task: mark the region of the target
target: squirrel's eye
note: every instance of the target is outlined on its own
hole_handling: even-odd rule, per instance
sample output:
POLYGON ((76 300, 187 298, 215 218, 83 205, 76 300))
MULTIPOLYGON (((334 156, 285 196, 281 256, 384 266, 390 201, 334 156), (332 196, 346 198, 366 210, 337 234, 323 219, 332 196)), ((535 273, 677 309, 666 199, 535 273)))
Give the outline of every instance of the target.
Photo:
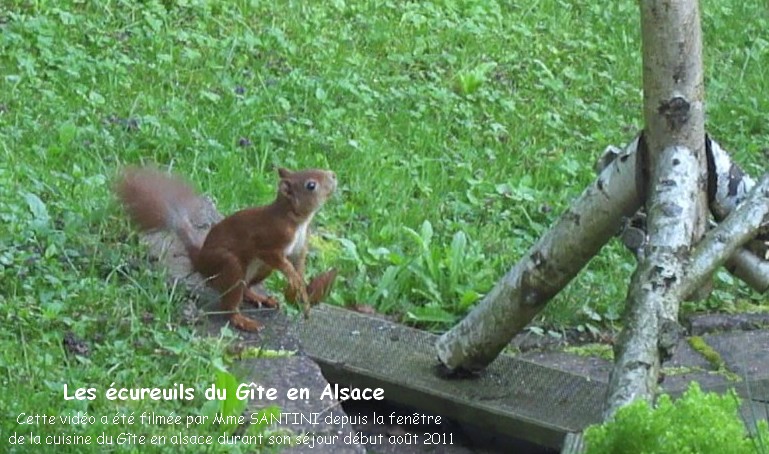
POLYGON ((316 188, 316 182, 314 181, 308 181, 305 186, 307 190, 312 191, 314 191, 316 188))

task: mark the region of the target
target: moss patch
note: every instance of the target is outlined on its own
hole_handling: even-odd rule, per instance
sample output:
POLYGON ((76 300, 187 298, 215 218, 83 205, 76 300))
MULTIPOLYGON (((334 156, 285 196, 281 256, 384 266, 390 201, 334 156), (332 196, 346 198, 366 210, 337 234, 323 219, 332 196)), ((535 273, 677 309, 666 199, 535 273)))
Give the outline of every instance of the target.
POLYGON ((667 376, 678 376, 693 373, 700 373, 705 371, 701 368, 697 367, 663 367, 661 371, 667 376))
POLYGON ((597 357, 609 361, 613 361, 614 359, 612 346, 607 344, 594 343, 578 346, 568 347, 564 349, 565 352, 574 354, 585 357, 597 357))
POLYGON ((725 377, 731 381, 742 381, 741 377, 727 368, 725 362, 719 353, 709 346, 705 340, 700 336, 693 336, 688 339, 688 341, 691 347, 702 355, 711 365, 715 372, 725 377))

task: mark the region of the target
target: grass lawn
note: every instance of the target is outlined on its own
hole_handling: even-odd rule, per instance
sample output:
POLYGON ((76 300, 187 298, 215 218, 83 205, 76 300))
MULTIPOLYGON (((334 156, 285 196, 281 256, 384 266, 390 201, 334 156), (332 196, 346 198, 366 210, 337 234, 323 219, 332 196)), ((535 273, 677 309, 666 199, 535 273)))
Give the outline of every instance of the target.
MULTIPOLYGON (((311 273, 335 265, 341 272, 330 303, 365 303, 427 329, 444 330, 460 318, 527 249, 593 177, 592 164, 606 145, 629 142, 643 123, 638 5, 636 1, 586 2, 498 2, 493 0, 276 2, 236 0, 92 1, 5 0, 0 11, 0 390, 0 447, 13 432, 111 434, 134 430, 128 425, 18 426, 17 414, 86 412, 90 415, 141 412, 192 414, 202 411, 203 401, 109 401, 102 396, 110 385, 170 388, 179 383, 203 389, 224 364, 225 339, 205 339, 180 322, 178 309, 185 293, 167 286, 161 271, 147 264, 146 254, 111 195, 110 183, 123 164, 158 163, 188 177, 225 212, 269 201, 275 193, 275 167, 327 167, 339 174, 341 190, 316 219, 317 235, 309 265, 311 273), (95 400, 63 400, 63 385, 98 389, 95 400)), ((762 2, 702 1, 705 44, 708 129, 754 175, 764 172, 769 146, 769 6, 762 2)), ((590 329, 619 321, 633 259, 613 243, 549 306, 535 324, 555 332, 566 326, 590 329)), ((712 297, 697 308, 732 310, 762 299, 720 272, 712 297)))

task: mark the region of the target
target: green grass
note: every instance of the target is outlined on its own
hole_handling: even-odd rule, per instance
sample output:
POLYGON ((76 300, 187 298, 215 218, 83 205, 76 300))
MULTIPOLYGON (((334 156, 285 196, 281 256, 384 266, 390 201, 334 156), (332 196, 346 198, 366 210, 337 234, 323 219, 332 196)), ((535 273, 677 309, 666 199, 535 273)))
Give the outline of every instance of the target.
MULTIPOLYGON (((341 274, 331 300, 335 303, 368 303, 426 328, 445 329, 465 313, 548 227, 592 178, 592 162, 606 145, 628 142, 641 125, 642 100, 638 10, 636 1, 578 2, 543 0, 529 4, 480 0, 420 2, 359 1, 303 2, 231 1, 85 1, 7 0, 0 12, 0 318, 1 436, 17 428, 7 417, 22 411, 135 411, 136 405, 105 401, 64 402, 59 396, 63 384, 107 389, 111 382, 133 386, 208 385, 212 380, 225 343, 202 338, 179 322, 178 308, 184 293, 168 287, 161 272, 151 266, 110 193, 109 183, 124 163, 158 163, 190 177, 225 213, 272 199, 276 167, 330 167, 340 176, 341 190, 316 220, 322 240, 310 259, 311 272, 335 265, 341 274), (62 341, 67 332, 90 347, 88 354, 74 355, 62 341)), ((710 0, 703 3, 709 129, 753 175, 763 172, 769 127, 769 43, 764 37, 769 21, 767 4, 710 0)), ((543 327, 598 326, 618 320, 633 260, 613 243, 535 321, 543 327)), ((721 274, 707 308, 725 309, 760 298, 721 274)), ((202 401, 152 403, 157 411, 200 412, 202 401)))

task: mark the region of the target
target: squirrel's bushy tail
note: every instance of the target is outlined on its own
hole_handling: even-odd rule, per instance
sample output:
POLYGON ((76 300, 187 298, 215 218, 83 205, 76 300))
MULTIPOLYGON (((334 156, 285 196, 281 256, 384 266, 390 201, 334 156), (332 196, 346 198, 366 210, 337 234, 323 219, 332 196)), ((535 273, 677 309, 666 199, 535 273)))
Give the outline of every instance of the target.
POLYGON ((186 183, 180 179, 155 169, 130 167, 125 169, 118 181, 115 189, 116 193, 132 220, 143 230, 154 230, 165 229, 173 231, 183 243, 190 259, 194 263, 201 246, 189 218, 189 213, 194 210, 197 204, 198 197, 192 188, 186 183))

